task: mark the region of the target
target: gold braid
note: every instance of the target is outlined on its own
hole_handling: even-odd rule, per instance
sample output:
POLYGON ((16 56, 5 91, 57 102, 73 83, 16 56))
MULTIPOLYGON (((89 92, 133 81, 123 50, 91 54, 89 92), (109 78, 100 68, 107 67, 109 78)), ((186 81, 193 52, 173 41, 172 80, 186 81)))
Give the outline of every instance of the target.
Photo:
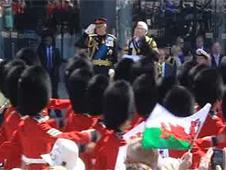
POLYGON ((89 37, 88 48, 88 56, 91 60, 95 52, 97 47, 98 47, 98 43, 91 37, 89 37))
POLYGON ((7 100, 4 101, 6 102, 2 103, 4 104, 0 106, 0 113, 2 113, 5 108, 9 105, 9 101, 7 100))

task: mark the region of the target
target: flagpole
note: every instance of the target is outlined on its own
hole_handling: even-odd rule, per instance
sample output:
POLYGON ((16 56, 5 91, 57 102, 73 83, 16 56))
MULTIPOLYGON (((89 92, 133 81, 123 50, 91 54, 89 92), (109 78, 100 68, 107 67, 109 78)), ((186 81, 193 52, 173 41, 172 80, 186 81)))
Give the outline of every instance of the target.
POLYGON ((199 126, 196 134, 195 135, 195 136, 192 141, 191 144, 191 146, 189 150, 187 151, 190 152, 191 152, 191 150, 193 147, 195 140, 197 139, 202 127, 203 126, 199 126))
POLYGON ((198 128, 197 133, 196 133, 194 138, 193 139, 191 143, 191 146, 189 150, 187 151, 191 152, 191 150, 193 147, 195 140, 197 139, 202 127, 203 127, 204 123, 206 120, 209 113, 211 109, 211 105, 208 113, 206 117, 204 122, 203 123, 201 127, 199 124, 198 128))

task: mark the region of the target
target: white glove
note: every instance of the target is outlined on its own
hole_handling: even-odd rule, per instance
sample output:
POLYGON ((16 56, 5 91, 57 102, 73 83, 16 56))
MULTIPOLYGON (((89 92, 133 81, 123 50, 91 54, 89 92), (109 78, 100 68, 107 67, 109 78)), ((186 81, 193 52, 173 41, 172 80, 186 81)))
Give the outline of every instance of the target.
POLYGON ((111 77, 109 78, 113 78, 115 74, 115 70, 113 69, 109 69, 108 75, 111 77))
POLYGON ((96 26, 95 24, 91 24, 85 29, 85 33, 88 34, 93 34, 96 26))

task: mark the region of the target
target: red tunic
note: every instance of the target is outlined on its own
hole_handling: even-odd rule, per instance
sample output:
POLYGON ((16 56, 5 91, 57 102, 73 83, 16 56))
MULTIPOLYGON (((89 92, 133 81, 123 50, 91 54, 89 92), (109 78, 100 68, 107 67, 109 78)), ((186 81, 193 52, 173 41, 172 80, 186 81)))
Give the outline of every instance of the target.
MULTIPOLYGON (((80 158, 82 159, 86 166, 86 169, 90 170, 93 169, 93 160, 95 160, 95 155, 96 157, 94 150, 94 149, 96 145, 96 144, 93 143, 93 149, 88 151, 87 153, 87 151, 83 152, 80 154, 80 158)), ((100 122, 98 122, 93 128, 97 130, 101 135, 102 136, 106 133, 107 129, 106 129, 105 125, 100 122)))
POLYGON ((224 125, 223 119, 221 117, 222 113, 218 113, 214 116, 208 115, 206 120, 198 136, 198 138, 201 138, 207 136, 216 135, 218 134, 220 130, 224 125))
MULTIPOLYGON (((49 103, 46 108, 42 111, 42 115, 47 116, 49 116, 48 109, 66 109, 66 112, 70 111, 71 105, 71 103, 69 99, 59 99, 51 98, 49 103)), ((48 121, 48 125, 49 123, 52 127, 62 130, 60 126, 60 124, 59 120, 55 119, 49 119, 48 121)))
POLYGON ((84 144, 88 143, 90 140, 90 135, 86 133, 77 132, 63 133, 58 130, 51 127, 45 120, 41 119, 36 119, 26 116, 21 121, 19 125, 18 129, 14 134, 10 141, 4 142, 0 147, 0 161, 4 162, 4 159, 11 160, 12 157, 19 156, 21 157, 23 162, 27 164, 26 169, 32 169, 38 170, 47 167, 41 159, 40 155, 48 153, 51 151, 52 146, 57 138, 65 138, 73 140, 77 143, 84 144), (34 160, 40 162, 37 164, 34 163, 34 160))
MULTIPOLYGON (((67 115, 66 124, 64 130, 65 132, 69 132, 74 130, 79 131, 85 130, 93 128, 98 130, 102 135, 103 131, 103 128, 99 124, 98 122, 100 118, 100 116, 92 116, 85 114, 76 114, 72 111, 73 112, 67 113, 67 115)), ((86 165, 87 170, 92 168, 92 166, 93 152, 84 152, 80 154, 80 156, 86 165)))
MULTIPOLYGON (((10 106, 5 112, 4 116, 4 120, 2 126, 1 125, 0 136, 1 141, 0 145, 6 141, 10 140, 12 138, 12 134, 16 131, 19 125, 20 121, 20 116, 16 110, 13 106, 10 106)), ((13 159, 7 161, 4 166, 4 169, 13 169, 11 168, 16 167, 21 164, 21 162, 18 156, 14 155, 16 156, 11 158, 13 159)))
MULTIPOLYGON (((214 135, 218 134, 219 130, 220 130, 224 123, 222 122, 224 122, 223 115, 221 111, 219 111, 214 115, 212 115, 209 113, 200 132, 198 136, 198 138, 202 138, 202 137, 214 135)), ((197 105, 196 104, 195 110, 198 111, 202 108, 197 105)))
MULTIPOLYGON (((0 145, 6 141, 9 141, 13 135, 13 134, 18 128, 20 121, 20 116, 16 110, 15 107, 10 106, 6 111, 4 115, 4 120, 2 125, 0 129, 0 145)), ((52 109, 52 108, 61 109, 68 108, 70 105, 70 100, 66 99, 51 99, 49 104, 48 107, 52 109)), ((5 169, 12 169, 13 167, 17 167, 21 164, 20 157, 15 155, 14 157, 11 156, 7 161, 5 164, 5 169), (12 158, 12 160, 9 159, 12 158)), ((45 121, 52 127, 57 127, 57 124, 55 120, 53 119, 52 119, 45 121)), ((42 111, 42 115, 47 116, 48 114, 47 109, 45 109, 42 111)))
MULTIPOLYGON (((6 140, 9 140, 13 133, 17 128, 19 124, 20 120, 20 116, 16 110, 15 107, 12 106, 8 108, 7 109, 4 115, 4 119, 3 123, 1 127, 0 134, 1 135, 0 138, 2 142, 0 144, 6 140), (2 140, 3 139, 5 140, 2 140)), ((69 108, 70 106, 70 100, 66 99, 51 99, 49 104, 48 104, 47 108, 54 109, 62 109, 69 108)), ((52 127, 56 127, 56 122, 55 122, 52 120, 48 120, 48 122, 52 127)), ((44 116, 46 116, 49 114, 45 111, 47 110, 45 108, 42 112, 43 117, 44 116)))
MULTIPOLYGON (((203 138, 198 138, 195 142, 193 152, 193 163, 192 168, 197 168, 199 165, 201 157, 206 153, 209 148, 213 146, 211 136, 215 136, 221 134, 226 134, 226 129, 222 119, 217 116, 214 116, 212 117, 208 115, 208 117, 201 131, 201 134, 198 135, 203 137, 203 138), (208 136, 206 135, 209 134, 208 136), (206 136, 204 137, 202 136, 206 136)), ((221 148, 226 147, 226 140, 225 143, 218 143, 216 146, 221 148)))
POLYGON ((14 107, 10 106, 6 111, 4 115, 4 119, 3 123, 1 127, 1 131, 2 133, 0 135, 1 135, 0 137, 2 141, 2 138, 5 139, 3 142, 6 140, 10 140, 11 137, 15 130, 17 130, 20 120, 20 115, 19 115, 14 107))
POLYGON ((71 103, 69 99, 57 99, 51 98, 49 104, 47 106, 48 109, 68 109, 71 105, 71 103))
POLYGON ((69 112, 67 116, 67 120, 64 131, 67 132, 75 130, 78 131, 86 130, 92 128, 96 125, 99 120, 100 116, 91 116, 87 114, 76 114, 73 112, 69 112))
POLYGON ((95 158, 94 168, 95 170, 100 169, 107 169, 114 170, 118 153, 119 149, 119 147, 125 145, 126 143, 120 136, 113 131, 106 131, 105 135, 98 141, 94 150, 95 158))

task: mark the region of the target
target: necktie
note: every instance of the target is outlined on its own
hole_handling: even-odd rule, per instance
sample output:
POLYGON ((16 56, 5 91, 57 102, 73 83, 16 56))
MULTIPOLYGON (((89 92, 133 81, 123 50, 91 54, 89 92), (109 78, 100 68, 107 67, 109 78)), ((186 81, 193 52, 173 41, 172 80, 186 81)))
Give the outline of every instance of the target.
POLYGON ((47 67, 50 71, 52 68, 52 51, 50 47, 48 48, 47 49, 47 67))

